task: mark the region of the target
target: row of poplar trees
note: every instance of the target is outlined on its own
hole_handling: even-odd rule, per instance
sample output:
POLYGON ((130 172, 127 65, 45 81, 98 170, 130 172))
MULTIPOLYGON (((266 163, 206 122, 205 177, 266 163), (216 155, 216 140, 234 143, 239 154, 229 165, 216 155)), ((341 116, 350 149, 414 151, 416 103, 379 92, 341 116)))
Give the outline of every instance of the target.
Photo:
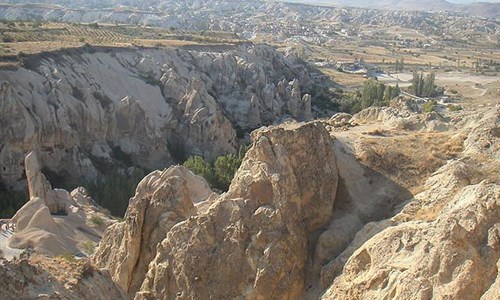
POLYGON ((435 83, 435 73, 429 73, 424 77, 424 73, 413 72, 413 77, 411 82, 410 91, 413 95, 420 97, 433 97, 441 95, 445 92, 443 87, 438 87, 435 83))

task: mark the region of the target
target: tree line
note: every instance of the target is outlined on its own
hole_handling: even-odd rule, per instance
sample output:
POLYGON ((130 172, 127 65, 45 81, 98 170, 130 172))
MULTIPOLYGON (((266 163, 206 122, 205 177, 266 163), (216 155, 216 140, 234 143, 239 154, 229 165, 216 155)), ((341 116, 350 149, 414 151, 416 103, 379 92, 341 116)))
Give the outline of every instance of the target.
POLYGON ((220 156, 212 162, 208 162, 202 156, 191 156, 185 161, 183 165, 191 170, 192 172, 205 178, 211 187, 223 191, 227 191, 232 180, 236 172, 240 166, 246 153, 250 146, 241 146, 237 154, 232 154, 232 153, 220 156))
POLYGON ((418 73, 419 72, 413 71, 413 76, 409 90, 409 92, 418 97, 435 97, 444 94, 444 88, 436 85, 435 82, 435 74, 434 72, 427 74, 424 78, 424 74, 422 72, 418 73))
POLYGON ((382 83, 375 79, 368 79, 364 81, 363 86, 360 90, 353 92, 348 92, 338 89, 334 92, 337 98, 338 110, 344 112, 354 114, 368 107, 375 106, 388 106, 391 100, 400 95, 401 91, 400 87, 398 85, 394 86, 389 86, 382 83))

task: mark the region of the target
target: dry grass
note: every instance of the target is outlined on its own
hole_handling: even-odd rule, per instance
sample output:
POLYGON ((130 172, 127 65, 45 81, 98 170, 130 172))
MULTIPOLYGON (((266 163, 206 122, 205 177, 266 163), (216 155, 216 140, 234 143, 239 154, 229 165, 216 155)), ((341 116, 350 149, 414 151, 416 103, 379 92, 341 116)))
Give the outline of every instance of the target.
POLYGON ((413 192, 417 192, 424 183, 427 178, 440 167, 445 164, 447 160, 457 157, 462 152, 463 146, 463 137, 457 136, 452 136, 448 133, 410 133, 407 135, 397 135, 390 132, 383 132, 379 130, 375 132, 371 132, 358 143, 356 152, 358 158, 363 164, 388 177, 413 192))
POLYGON ((348 89, 353 89, 360 88, 363 86, 363 82, 367 79, 360 74, 351 74, 338 71, 334 69, 328 68, 319 68, 321 72, 327 76, 333 81, 348 89))

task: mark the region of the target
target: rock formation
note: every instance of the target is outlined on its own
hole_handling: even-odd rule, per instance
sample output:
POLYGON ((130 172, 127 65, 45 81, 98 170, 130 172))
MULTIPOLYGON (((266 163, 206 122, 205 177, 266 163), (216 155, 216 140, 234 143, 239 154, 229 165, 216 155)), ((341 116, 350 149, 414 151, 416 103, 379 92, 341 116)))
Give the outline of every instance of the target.
MULTIPOLYGON (((311 237, 326 225, 331 217, 337 188, 338 174, 331 140, 325 128, 319 123, 296 124, 288 123, 275 127, 260 129, 252 134, 253 143, 233 181, 228 192, 214 199, 207 211, 195 211, 192 203, 197 199, 182 185, 191 175, 178 173, 183 170, 177 167, 151 174, 142 181, 126 215, 125 223, 110 227, 99 247, 95 260, 98 266, 108 268, 121 286, 137 299, 171 299, 177 297, 191 299, 229 299, 242 296, 253 299, 297 299, 303 294, 306 270, 315 240, 311 237), (145 193, 146 184, 151 181, 157 182, 166 192, 145 193), (156 234, 150 234, 151 228, 155 229, 156 234), (142 286, 136 285, 143 278, 142 286), (153 213, 148 207, 156 207, 153 213)), ((208 198, 210 193, 202 188, 198 198, 208 198)))
POLYGON ((213 193, 204 179, 195 175, 184 167, 174 166, 162 171, 155 171, 144 178, 139 184, 135 195, 131 200, 125 217, 125 221, 114 224, 107 230, 95 254, 94 259, 100 267, 104 267, 110 270, 114 280, 125 290, 131 292, 138 290, 144 279, 149 264, 156 254, 158 245, 166 236, 168 231, 176 224, 196 214, 195 205, 208 199, 213 193))
POLYGON ((237 46, 203 46, 180 49, 82 48, 29 56, 24 59, 24 66, 15 70, 0 70, 0 182, 9 188, 20 189, 23 185, 23 160, 26 152, 36 150, 44 167, 72 184, 81 179, 94 180, 108 168, 134 165, 148 169, 158 169, 195 154, 212 160, 220 155, 236 151, 238 144, 236 128, 242 132, 273 123, 286 116, 305 121, 311 119, 311 98, 303 93, 301 86, 309 87, 312 81, 307 65, 292 55, 284 56, 268 46, 244 44, 237 46))
POLYGON ((109 273, 103 270, 98 270, 87 261, 83 260, 76 261, 76 260, 71 261, 61 258, 49 258, 41 256, 33 256, 29 258, 25 257, 11 261, 0 259, 0 283, 1 297, 6 300, 21 299, 56 299, 67 300, 90 299, 119 299, 124 300, 128 299, 125 293, 113 282, 109 273))
POLYGON ((29 194, 30 198, 38 198, 42 200, 47 207, 50 214, 67 214, 70 205, 75 204, 67 191, 61 190, 53 190, 50 184, 46 179, 42 172, 36 152, 30 152, 25 159, 25 172, 27 177, 29 194))
POLYGON ((339 276, 321 299, 403 298, 407 299, 430 298, 477 299, 495 299, 499 292, 493 284, 497 278, 497 267, 500 257, 499 223, 500 217, 500 186, 482 181, 480 184, 466 187, 449 203, 443 209, 438 217, 431 222, 413 221, 394 226, 390 226, 367 241, 351 255, 339 276))
POLYGON ((30 200, 18 210, 12 219, 16 226, 16 230, 9 240, 9 247, 22 249, 31 248, 37 253, 47 255, 75 254, 83 251, 83 245, 87 242, 93 243, 98 241, 106 226, 114 222, 103 214, 100 210, 86 194, 85 189, 81 188, 76 189, 70 194, 66 190, 52 189, 50 184, 42 173, 36 153, 32 152, 27 155, 25 164, 30 196, 30 200), (92 224, 91 217, 100 219, 103 224, 92 224))
POLYGON ((357 233, 354 239, 346 249, 322 268, 321 281, 326 290, 321 299, 403 298, 408 299, 433 298, 470 299, 498 299, 498 266, 500 259, 499 223, 500 217, 500 177, 497 171, 500 167, 499 152, 500 148, 494 147, 500 140, 494 133, 500 122, 499 107, 480 112, 464 113, 455 124, 466 136, 463 157, 452 160, 435 172, 425 183, 424 191, 414 196, 392 218, 367 224, 357 233))

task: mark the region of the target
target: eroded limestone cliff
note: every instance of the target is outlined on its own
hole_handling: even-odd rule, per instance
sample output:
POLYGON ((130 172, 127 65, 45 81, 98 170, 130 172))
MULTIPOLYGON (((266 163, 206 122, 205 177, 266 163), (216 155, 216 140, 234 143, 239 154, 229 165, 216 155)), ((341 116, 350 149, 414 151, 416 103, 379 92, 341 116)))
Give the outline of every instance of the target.
POLYGON ((108 166, 133 165, 151 169, 158 169, 172 164, 174 160, 196 154, 210 159, 235 150, 242 132, 272 123, 287 116, 302 120, 311 119, 311 98, 303 90, 312 82, 306 65, 293 54, 284 56, 270 47, 262 45, 243 44, 238 46, 205 46, 176 49, 84 48, 42 54, 23 58, 23 67, 13 70, 0 70, 0 181, 9 188, 19 188, 25 184, 23 180, 23 160, 27 152, 37 149, 43 166, 69 181, 76 179, 94 179, 108 166))

